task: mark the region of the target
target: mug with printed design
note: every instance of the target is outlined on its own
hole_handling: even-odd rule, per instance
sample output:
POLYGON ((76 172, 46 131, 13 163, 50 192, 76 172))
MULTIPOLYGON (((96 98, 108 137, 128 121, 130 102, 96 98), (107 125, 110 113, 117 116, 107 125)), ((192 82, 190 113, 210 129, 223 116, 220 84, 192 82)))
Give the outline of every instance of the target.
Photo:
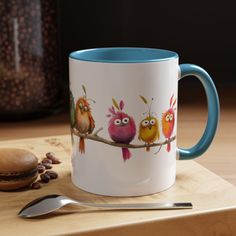
POLYGON ((177 53, 168 50, 145 48, 122 48, 100 48, 76 51, 71 53, 69 57, 70 85, 70 106, 72 141, 72 181, 77 187, 92 193, 111 196, 138 196, 156 193, 165 190, 174 184, 176 176, 176 159, 184 160, 196 158, 205 152, 212 142, 218 125, 219 109, 219 102, 217 92, 213 82, 208 73, 200 67, 192 64, 183 64, 179 65, 177 53), (208 118, 205 130, 201 138, 196 145, 188 149, 178 148, 176 144, 178 87, 178 80, 189 75, 196 76, 202 83, 206 93, 208 105, 208 118))

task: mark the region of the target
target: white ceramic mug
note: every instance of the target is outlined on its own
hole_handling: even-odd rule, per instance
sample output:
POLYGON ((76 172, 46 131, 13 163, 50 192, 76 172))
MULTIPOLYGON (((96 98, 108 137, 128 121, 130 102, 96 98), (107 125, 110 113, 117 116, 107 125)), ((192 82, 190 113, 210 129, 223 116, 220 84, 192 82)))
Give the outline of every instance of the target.
POLYGON ((72 180, 75 185, 82 189, 92 193, 113 196, 137 196, 151 194, 165 190, 174 184, 176 175, 176 158, 185 160, 194 158, 200 155, 208 148, 212 141, 216 131, 219 113, 219 105, 218 96, 214 84, 206 71, 196 65, 188 64, 179 65, 177 53, 165 50, 142 48, 98 48, 72 52, 69 59, 70 73, 71 108, 71 121, 73 148, 72 161, 72 180), (206 92, 208 103, 208 119, 205 132, 197 144, 189 149, 181 149, 176 147, 178 80, 187 75, 195 75, 203 84, 206 92))

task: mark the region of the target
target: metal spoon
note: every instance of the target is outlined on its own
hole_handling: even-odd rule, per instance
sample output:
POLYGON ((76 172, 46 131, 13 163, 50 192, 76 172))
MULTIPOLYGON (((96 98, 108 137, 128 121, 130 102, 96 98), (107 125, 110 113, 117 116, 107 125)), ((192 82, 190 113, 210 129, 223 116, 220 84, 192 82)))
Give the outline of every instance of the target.
POLYGON ((47 195, 36 199, 27 204, 18 214, 21 217, 27 218, 31 218, 44 215, 52 212, 61 208, 66 205, 71 204, 75 204, 81 206, 97 208, 103 209, 120 210, 149 210, 153 209, 157 210, 172 209, 190 209, 194 206, 189 202, 177 203, 149 203, 119 204, 121 203, 115 204, 102 204, 83 202, 77 201, 65 196, 53 194, 54 195, 47 195))

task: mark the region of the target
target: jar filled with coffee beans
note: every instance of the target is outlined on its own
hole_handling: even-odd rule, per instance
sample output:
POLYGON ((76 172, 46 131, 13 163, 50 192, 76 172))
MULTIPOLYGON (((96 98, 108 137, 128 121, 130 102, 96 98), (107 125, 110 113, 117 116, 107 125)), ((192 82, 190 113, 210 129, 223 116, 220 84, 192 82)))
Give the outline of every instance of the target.
POLYGON ((19 119, 37 115, 47 114, 57 110, 61 102, 61 83, 59 77, 59 64, 58 21, 57 0, 1 0, 0 3, 0 119, 19 119))

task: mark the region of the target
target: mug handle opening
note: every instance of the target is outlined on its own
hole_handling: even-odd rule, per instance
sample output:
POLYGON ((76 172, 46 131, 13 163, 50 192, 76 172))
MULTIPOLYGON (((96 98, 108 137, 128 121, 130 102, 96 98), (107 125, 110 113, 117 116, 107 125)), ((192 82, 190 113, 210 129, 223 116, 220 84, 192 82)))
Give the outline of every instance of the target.
POLYGON ((220 112, 220 108, 218 94, 215 86, 209 74, 202 68, 196 65, 192 64, 182 64, 178 67, 180 67, 180 75, 181 73, 180 79, 187 76, 194 76, 198 78, 202 84, 206 93, 208 109, 208 114, 207 123, 203 134, 199 141, 193 146, 187 149, 177 148, 177 154, 179 160, 189 160, 198 157, 204 153, 208 148, 212 142, 216 132, 219 120, 220 112))

